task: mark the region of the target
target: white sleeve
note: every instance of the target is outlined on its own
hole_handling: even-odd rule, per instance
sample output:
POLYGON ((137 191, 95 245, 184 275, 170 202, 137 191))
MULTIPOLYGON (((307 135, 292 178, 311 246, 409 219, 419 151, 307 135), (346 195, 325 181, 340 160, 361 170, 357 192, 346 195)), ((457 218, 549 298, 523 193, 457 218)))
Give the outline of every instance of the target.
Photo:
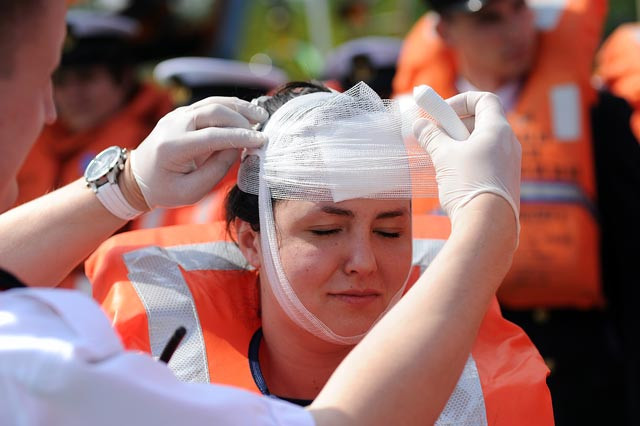
POLYGON ((148 425, 296 425, 313 426, 311 414, 299 407, 275 399, 258 396, 242 390, 217 385, 181 383, 165 365, 143 354, 125 351, 100 308, 89 298, 75 291, 44 289, 15 289, 0 294, 0 425, 98 425, 113 426, 123 424, 148 425))

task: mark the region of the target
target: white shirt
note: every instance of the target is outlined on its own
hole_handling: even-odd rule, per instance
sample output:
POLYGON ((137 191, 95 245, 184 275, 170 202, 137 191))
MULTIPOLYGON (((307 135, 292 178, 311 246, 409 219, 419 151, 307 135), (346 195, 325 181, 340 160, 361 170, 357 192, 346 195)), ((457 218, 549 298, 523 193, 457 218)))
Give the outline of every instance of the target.
POLYGON ((76 291, 44 289, 15 289, 0 294, 0 425, 11 425, 151 425, 155 426, 168 425, 291 425, 312 426, 314 422, 310 414, 300 407, 278 400, 223 386, 180 382, 165 365, 144 354, 125 351, 100 308, 89 298, 76 291))

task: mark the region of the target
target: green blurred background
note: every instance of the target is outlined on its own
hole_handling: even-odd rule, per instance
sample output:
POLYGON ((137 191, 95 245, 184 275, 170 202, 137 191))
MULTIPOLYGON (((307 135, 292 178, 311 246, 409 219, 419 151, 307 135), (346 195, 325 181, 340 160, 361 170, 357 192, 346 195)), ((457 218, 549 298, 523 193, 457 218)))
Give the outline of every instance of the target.
MULTIPOLYGON (((168 49, 166 55, 203 55, 237 59, 249 62, 270 63, 284 69, 292 79, 306 79, 318 77, 324 66, 324 59, 329 50, 350 39, 370 35, 403 37, 413 24, 426 10, 423 0, 89 0, 83 7, 117 10, 129 9, 136 18, 146 21, 147 31, 162 32, 164 46, 170 45, 173 38, 183 40, 172 49, 168 49)), ((640 0, 610 0, 605 35, 610 33, 619 23, 637 20, 637 4, 640 0)))

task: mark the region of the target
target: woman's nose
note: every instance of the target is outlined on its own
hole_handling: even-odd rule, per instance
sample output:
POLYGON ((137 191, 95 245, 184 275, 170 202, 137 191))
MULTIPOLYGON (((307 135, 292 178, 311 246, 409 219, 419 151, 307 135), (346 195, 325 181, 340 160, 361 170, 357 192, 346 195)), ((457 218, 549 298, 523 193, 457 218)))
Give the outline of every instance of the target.
POLYGON ((377 270, 377 261, 373 246, 373 242, 370 235, 354 238, 349 246, 350 251, 347 256, 347 260, 345 263, 345 272, 348 274, 369 274, 377 270))

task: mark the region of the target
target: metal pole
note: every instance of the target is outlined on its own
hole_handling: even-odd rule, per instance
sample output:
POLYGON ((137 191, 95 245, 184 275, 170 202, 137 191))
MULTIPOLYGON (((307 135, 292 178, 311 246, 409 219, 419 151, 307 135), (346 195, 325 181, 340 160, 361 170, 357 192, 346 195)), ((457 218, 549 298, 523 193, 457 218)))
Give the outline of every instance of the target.
POLYGON ((328 53, 332 46, 331 34, 332 36, 331 21, 328 0, 305 0, 305 3, 307 15, 307 22, 310 40, 313 45, 324 55, 328 53))

